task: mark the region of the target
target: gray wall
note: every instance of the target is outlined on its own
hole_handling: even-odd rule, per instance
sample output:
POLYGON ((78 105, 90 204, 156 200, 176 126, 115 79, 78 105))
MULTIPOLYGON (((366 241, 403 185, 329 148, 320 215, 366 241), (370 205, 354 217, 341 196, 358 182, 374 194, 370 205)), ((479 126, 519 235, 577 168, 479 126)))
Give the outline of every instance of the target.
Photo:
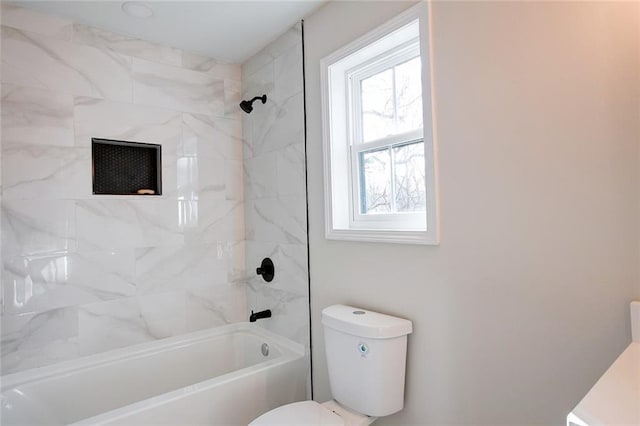
POLYGON ((441 206, 441 244, 437 247, 327 241, 324 236, 319 59, 411 6, 402 2, 331 2, 305 20, 312 321, 315 397, 319 402, 330 398, 320 317, 321 308, 334 303, 347 303, 410 318, 416 328, 409 341, 405 410, 379 422, 384 424, 558 424, 630 341, 628 302, 640 296, 638 261, 639 210, 638 95, 638 3, 442 2, 433 3, 433 58, 441 206))

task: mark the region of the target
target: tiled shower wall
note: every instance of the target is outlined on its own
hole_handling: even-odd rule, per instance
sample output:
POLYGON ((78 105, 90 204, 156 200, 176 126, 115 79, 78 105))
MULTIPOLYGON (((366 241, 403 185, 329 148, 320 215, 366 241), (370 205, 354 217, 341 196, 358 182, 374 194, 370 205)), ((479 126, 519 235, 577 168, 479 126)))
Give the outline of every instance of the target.
MULTIPOLYGON (((115 34, 21 8, 2 5, 2 262, 2 374, 222 324, 247 320, 244 275, 244 213, 242 175, 242 125, 239 111, 241 68, 187 52, 115 34), (162 144, 163 196, 92 196, 90 142, 92 137, 162 144)), ((248 203, 250 263, 253 267, 256 247, 286 262, 306 263, 305 230, 296 205, 291 231, 257 231, 259 220, 271 220, 279 224, 281 211, 286 212, 304 196, 297 186, 287 193, 260 192, 259 186, 250 186, 252 197, 248 203)), ((256 125, 250 157, 275 156, 281 164, 301 155, 299 135, 272 128, 275 111, 302 98, 281 88, 266 109, 255 112, 251 119, 262 120, 264 132, 256 125)), ((273 287, 256 301, 277 311, 302 310, 297 289, 273 287), (284 298, 292 299, 291 307, 283 307, 284 298)), ((299 170, 293 167, 281 182, 299 180, 299 170)), ((300 118, 297 104, 290 112, 300 118)))
POLYGON ((299 342, 309 349, 309 303, 308 280, 304 110, 302 51, 302 34, 300 25, 296 25, 245 63, 242 68, 243 98, 248 99, 266 94, 269 99, 265 105, 258 101, 254 103, 254 111, 243 118, 244 155, 245 161, 244 175, 246 244, 246 269, 249 273, 247 296, 249 308, 255 310, 272 309, 273 318, 258 322, 264 327, 299 342), (270 284, 254 274, 263 257, 271 257, 275 265, 275 278, 270 284))

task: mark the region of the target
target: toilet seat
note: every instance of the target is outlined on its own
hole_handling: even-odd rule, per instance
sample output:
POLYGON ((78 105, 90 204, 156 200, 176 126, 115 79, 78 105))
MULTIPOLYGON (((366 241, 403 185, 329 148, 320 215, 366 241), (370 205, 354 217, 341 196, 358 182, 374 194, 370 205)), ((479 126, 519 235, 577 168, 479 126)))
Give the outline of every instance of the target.
POLYGON ((308 425, 345 426, 342 418, 324 406, 314 401, 303 401, 281 406, 262 415, 251 422, 248 426, 275 426, 286 425, 297 426, 308 425))

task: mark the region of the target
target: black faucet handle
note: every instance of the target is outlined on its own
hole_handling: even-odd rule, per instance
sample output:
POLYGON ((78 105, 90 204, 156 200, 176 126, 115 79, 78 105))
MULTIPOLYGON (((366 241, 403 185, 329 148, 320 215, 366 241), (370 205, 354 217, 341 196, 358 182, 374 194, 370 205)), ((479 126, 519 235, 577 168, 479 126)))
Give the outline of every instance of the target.
POLYGON ((257 275, 261 275, 266 282, 270 282, 274 279, 275 271, 274 264, 270 258, 264 258, 262 261, 260 266, 256 270, 257 275))

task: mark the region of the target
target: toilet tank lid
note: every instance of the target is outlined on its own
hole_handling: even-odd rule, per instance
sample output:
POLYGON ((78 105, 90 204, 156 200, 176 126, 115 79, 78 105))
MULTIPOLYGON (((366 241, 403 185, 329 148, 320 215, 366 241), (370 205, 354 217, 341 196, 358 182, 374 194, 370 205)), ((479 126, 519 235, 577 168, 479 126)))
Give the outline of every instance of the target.
POLYGON ((345 305, 338 304, 327 307, 322 312, 322 324, 327 327, 349 334, 362 337, 378 339, 392 338, 406 335, 412 333, 412 322, 408 320, 363 309, 345 305))

